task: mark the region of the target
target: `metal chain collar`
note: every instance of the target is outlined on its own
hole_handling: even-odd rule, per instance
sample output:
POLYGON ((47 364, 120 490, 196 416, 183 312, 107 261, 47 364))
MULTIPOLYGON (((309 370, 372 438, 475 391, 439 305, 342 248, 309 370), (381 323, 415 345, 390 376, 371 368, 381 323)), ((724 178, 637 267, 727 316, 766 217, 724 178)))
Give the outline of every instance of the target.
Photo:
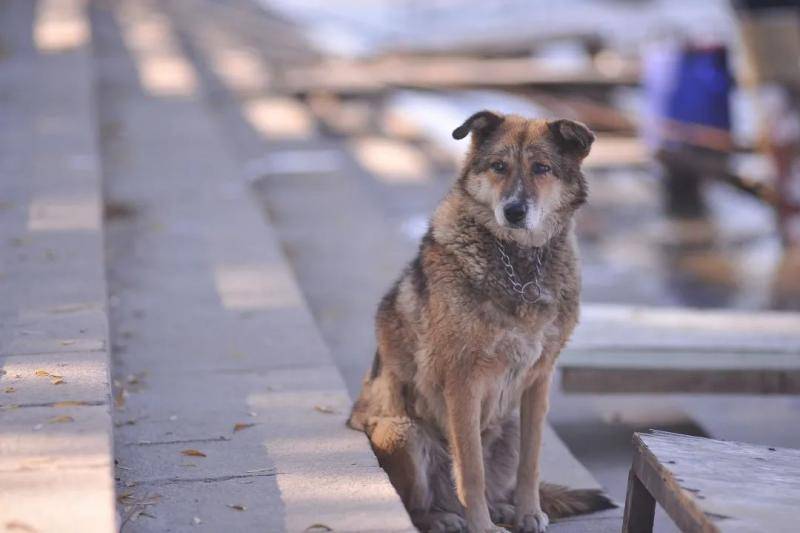
POLYGON ((532 304, 541 300, 543 292, 539 284, 541 276, 543 249, 534 254, 534 279, 523 284, 519 279, 503 244, 499 239, 495 239, 507 277, 511 284, 511 289, 517 294, 527 303, 532 304))

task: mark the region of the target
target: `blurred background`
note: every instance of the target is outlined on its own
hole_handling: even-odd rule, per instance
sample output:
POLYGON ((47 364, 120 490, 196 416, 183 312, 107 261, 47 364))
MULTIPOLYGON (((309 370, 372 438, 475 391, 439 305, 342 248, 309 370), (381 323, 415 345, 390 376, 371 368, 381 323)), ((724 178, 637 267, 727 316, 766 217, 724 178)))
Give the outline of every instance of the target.
POLYGON ((379 203, 389 211, 388 223, 400 238, 415 242, 424 231, 426 217, 455 173, 466 144, 453 141, 448 133, 473 111, 484 108, 539 117, 567 117, 583 121, 598 133, 598 140, 585 168, 591 184, 591 201, 578 218, 585 272, 585 300, 591 301, 761 309, 783 309, 800 307, 800 263, 791 242, 800 242, 800 224, 795 220, 800 194, 798 99, 800 43, 796 2, 570 0, 556 3, 532 1, 286 1, 262 2, 266 8, 294 23, 316 57, 276 66, 275 82, 290 99, 282 110, 297 121, 292 137, 313 130, 348 141, 358 163, 376 178, 378 188, 391 192, 379 203))

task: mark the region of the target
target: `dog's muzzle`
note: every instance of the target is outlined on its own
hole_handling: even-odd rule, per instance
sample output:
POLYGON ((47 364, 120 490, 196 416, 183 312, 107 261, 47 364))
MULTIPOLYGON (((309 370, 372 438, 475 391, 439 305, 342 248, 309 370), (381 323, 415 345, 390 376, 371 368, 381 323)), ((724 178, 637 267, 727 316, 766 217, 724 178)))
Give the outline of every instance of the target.
POLYGON ((526 217, 528 208, 527 203, 523 201, 514 201, 504 206, 503 213, 506 220, 510 225, 521 228, 526 217))

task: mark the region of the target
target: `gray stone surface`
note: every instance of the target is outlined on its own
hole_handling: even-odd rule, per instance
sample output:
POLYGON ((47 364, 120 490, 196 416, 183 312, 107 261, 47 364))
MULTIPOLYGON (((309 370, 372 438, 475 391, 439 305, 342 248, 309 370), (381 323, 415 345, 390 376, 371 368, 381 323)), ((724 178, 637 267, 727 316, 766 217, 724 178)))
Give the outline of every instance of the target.
POLYGON ((50 532, 110 532, 116 528, 113 498, 108 336, 101 214, 101 184, 97 145, 90 43, 85 32, 86 18, 78 4, 18 0, 0 4, 0 34, 4 35, 0 71, 0 220, 0 388, 0 523, 5 529, 50 532))
POLYGON ((230 152, 199 91, 165 95, 154 92, 143 77, 149 54, 165 56, 191 73, 192 67, 174 45, 172 28, 153 2, 121 2, 113 13, 99 6, 94 10, 101 125, 109 134, 104 138, 103 155, 108 203, 116 214, 108 220, 107 259, 113 306, 111 316, 117 408, 115 442, 120 493, 133 492, 119 503, 125 531, 235 530, 240 531, 302 531, 316 522, 341 531, 397 531, 412 527, 402 506, 362 435, 343 426, 350 402, 343 383, 315 327, 272 230, 259 213, 241 179, 241 168, 230 152), (142 44, 135 35, 157 27, 162 37, 142 44), (235 432, 236 424, 253 424, 235 432), (245 505, 241 512, 227 505, 245 505))

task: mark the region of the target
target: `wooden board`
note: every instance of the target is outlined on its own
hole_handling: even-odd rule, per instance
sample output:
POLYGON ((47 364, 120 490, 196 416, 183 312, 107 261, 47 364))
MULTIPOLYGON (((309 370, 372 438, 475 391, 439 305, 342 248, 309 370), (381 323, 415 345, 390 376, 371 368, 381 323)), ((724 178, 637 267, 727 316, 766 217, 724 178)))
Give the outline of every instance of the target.
POLYGON ((569 392, 615 393, 680 392, 779 394, 800 394, 800 313, 718 311, 677 308, 651 308, 609 305, 585 305, 582 311, 581 322, 560 359, 563 388, 569 392))
POLYGON ((634 64, 625 64, 613 73, 605 73, 594 68, 567 70, 553 67, 545 62, 527 58, 509 58, 497 59, 450 57, 387 57, 369 61, 330 60, 313 67, 305 67, 287 70, 279 83, 281 89, 291 93, 328 92, 355 94, 377 92, 389 87, 448 88, 462 87, 507 88, 541 86, 603 86, 636 85, 639 79, 638 66, 634 64))
POLYGON ((725 532, 753 532, 788 533, 797 531, 800 518, 800 450, 775 448, 766 446, 714 440, 662 432, 634 435, 635 455, 631 470, 682 531, 725 532))

